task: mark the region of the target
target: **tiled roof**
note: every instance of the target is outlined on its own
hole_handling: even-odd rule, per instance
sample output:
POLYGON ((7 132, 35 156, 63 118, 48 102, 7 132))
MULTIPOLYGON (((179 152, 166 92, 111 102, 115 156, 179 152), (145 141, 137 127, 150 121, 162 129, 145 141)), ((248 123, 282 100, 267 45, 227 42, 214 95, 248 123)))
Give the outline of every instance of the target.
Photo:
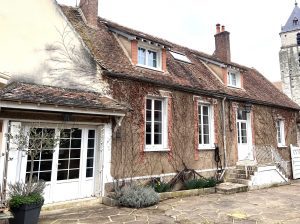
POLYGON ((300 8, 299 8, 297 3, 296 3, 294 8, 292 12, 285 25, 281 28, 281 32, 287 32, 300 29, 300 8), (293 23, 294 19, 297 19, 298 20, 297 24, 293 23))
POLYGON ((226 86, 203 64, 201 57, 203 57, 229 65, 226 63, 213 56, 194 50, 178 45, 157 37, 133 30, 101 18, 98 19, 98 29, 91 28, 86 25, 77 9, 72 7, 61 6, 64 13, 75 29, 79 34, 92 53, 96 61, 106 70, 111 73, 121 74, 137 79, 153 81, 170 86, 179 86, 214 94, 221 94, 242 100, 254 102, 267 105, 297 109, 298 110, 299 106, 282 93, 270 82, 256 70, 234 63, 230 63, 231 66, 235 66, 243 70, 244 79, 243 82, 244 89, 230 88, 226 86), (190 59, 192 63, 185 63, 174 59, 168 50, 167 53, 167 72, 162 72, 138 67, 133 65, 110 30, 110 26, 128 33, 135 35, 139 34, 145 38, 170 46, 172 50, 184 53, 190 59))
POLYGON ((107 110, 124 111, 126 110, 125 106, 121 105, 116 101, 106 96, 102 96, 98 93, 92 92, 85 92, 77 90, 56 87, 24 83, 14 82, 1 89, 0 94, 0 100, 5 101, 27 103, 33 103, 47 105, 65 106, 70 107, 77 108, 92 109, 107 110))

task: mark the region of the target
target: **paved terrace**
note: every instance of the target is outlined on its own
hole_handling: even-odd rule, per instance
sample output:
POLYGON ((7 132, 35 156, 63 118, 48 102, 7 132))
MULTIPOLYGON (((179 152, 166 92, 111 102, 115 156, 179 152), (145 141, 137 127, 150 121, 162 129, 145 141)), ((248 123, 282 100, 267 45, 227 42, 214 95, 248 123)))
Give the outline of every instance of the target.
POLYGON ((201 196, 172 199, 161 202, 159 205, 143 209, 136 209, 109 207, 101 204, 96 206, 89 206, 67 209, 41 212, 40 224, 94 223, 126 223, 134 224, 147 223, 156 224, 161 223, 166 224, 170 223, 187 224, 197 223, 210 224, 220 223, 221 224, 254 224, 259 223, 282 224, 295 224, 300 223, 300 180, 289 185, 229 195, 214 194, 201 196))

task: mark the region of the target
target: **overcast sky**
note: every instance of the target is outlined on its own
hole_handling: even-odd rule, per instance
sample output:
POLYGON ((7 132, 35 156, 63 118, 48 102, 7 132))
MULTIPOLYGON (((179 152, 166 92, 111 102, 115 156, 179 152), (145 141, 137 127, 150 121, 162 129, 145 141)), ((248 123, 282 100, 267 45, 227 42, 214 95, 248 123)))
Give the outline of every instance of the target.
MULTIPOLYGON (((226 26, 226 30, 231 33, 231 49, 232 61, 251 67, 254 67, 270 80, 275 81, 280 80, 280 75, 279 58, 278 54, 281 46, 279 33, 281 28, 286 22, 294 7, 295 0, 253 0, 249 1, 235 0, 153 0, 149 1, 135 0, 99 0, 99 16, 106 18, 118 23, 168 40, 212 55, 214 48, 214 43, 215 25, 219 23, 226 26)), ((56 0, 60 3, 70 5, 74 5, 80 0, 56 0)))

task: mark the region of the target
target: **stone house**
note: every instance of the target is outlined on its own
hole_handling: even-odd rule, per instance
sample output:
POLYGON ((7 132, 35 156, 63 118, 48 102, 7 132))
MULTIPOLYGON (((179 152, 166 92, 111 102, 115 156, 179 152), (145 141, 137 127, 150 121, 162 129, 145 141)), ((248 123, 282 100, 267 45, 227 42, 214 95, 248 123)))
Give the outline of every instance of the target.
MULTIPOLYGON (((217 23, 215 38, 216 49, 213 55, 209 55, 136 30, 131 29, 98 17, 98 0, 81 0, 80 7, 57 6, 56 2, 31 0, 32 6, 27 0, 27 7, 48 6, 50 15, 41 13, 37 16, 46 20, 44 25, 65 24, 41 43, 44 60, 36 62, 35 69, 22 69, 8 73, 7 84, 2 90, 0 96, 1 100, 2 138, 1 151, 5 154, 7 148, 14 148, 4 141, 4 133, 14 132, 16 123, 29 128, 38 123, 38 129, 54 129, 59 136, 61 131, 75 133, 66 138, 71 143, 67 146, 61 144, 55 148, 51 157, 40 156, 36 161, 38 167, 35 171, 38 178, 47 180, 46 199, 47 203, 103 195, 114 180, 146 180, 152 177, 168 179, 184 168, 195 169, 206 177, 218 173, 224 177, 225 171, 240 165, 257 169, 247 184, 254 186, 285 182, 291 173, 289 144, 297 144, 296 126, 299 106, 278 90, 256 70, 230 61, 230 33, 217 23)), ((10 160, 1 159, 1 169, 8 167, 7 173, 3 172, 10 182, 25 180, 28 171, 26 167, 27 159, 22 153, 11 150, 8 156, 10 160)), ((29 51, 30 55, 36 56, 34 51, 29 51)), ((10 71, 12 65, 5 70, 10 71)))

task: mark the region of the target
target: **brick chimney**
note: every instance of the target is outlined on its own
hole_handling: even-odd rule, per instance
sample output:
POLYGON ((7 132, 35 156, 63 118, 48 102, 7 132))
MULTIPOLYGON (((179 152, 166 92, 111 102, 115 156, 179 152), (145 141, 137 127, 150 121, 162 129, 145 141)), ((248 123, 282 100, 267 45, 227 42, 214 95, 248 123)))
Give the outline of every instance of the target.
POLYGON ((80 2, 79 6, 82 11, 83 14, 86 20, 87 25, 88 25, 91 27, 97 27, 98 9, 98 0, 80 0, 80 2))
POLYGON ((230 62, 231 61, 230 44, 230 37, 229 39, 230 33, 226 31, 225 30, 225 26, 222 26, 222 28, 220 28, 220 24, 216 24, 215 44, 215 50, 214 55, 218 58, 226 62, 230 62))

